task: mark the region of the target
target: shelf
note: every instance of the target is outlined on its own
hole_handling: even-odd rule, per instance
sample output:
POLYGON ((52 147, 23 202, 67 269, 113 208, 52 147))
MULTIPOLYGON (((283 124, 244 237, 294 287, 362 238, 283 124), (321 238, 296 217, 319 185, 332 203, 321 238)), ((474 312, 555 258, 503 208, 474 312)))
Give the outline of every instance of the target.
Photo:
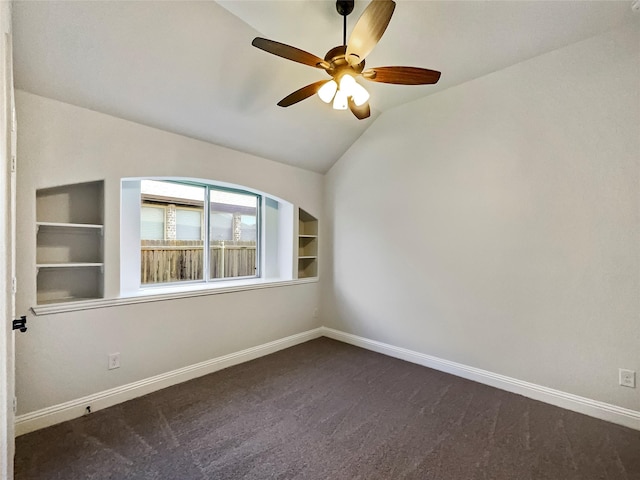
POLYGON ((317 277, 318 273, 318 222, 316 218, 302 209, 299 209, 298 250, 298 278, 312 278, 317 277))
POLYGON ((318 223, 317 219, 302 209, 299 209, 299 236, 318 236, 318 223))
POLYGON ((311 257, 316 257, 318 252, 318 247, 317 236, 300 236, 298 243, 298 258, 311 257))
POLYGON ((38 305, 62 302, 80 301, 86 299, 97 299, 103 297, 103 281, 102 268, 95 266, 88 267, 82 266, 71 267, 68 265, 63 266, 58 264, 48 264, 43 268, 39 269, 37 275, 37 301, 38 305))
POLYGON ((102 264, 102 229, 91 227, 87 228, 71 227, 72 228, 46 225, 40 227, 37 233, 36 252, 36 264, 43 265, 70 264, 102 264))
POLYGON ((53 263, 37 264, 36 266, 38 269, 43 268, 74 268, 97 267, 103 267, 104 265, 103 263, 81 262, 71 262, 67 263, 53 263))
POLYGON ((103 231, 103 225, 93 224, 71 223, 47 222, 36 222, 36 226, 39 228, 43 227, 55 229, 79 229, 96 230, 103 231))
POLYGON ((298 278, 310 278, 317 277, 317 258, 299 258, 298 265, 298 278))
POLYGON ((104 185, 102 181, 93 182, 60 186, 56 187, 37 190, 36 195, 36 221, 43 223, 99 225, 103 225, 103 205, 104 185))
POLYGON ((37 305, 50 304, 103 298, 104 271, 103 250, 103 221, 104 181, 68 185, 36 190, 36 287, 37 305))

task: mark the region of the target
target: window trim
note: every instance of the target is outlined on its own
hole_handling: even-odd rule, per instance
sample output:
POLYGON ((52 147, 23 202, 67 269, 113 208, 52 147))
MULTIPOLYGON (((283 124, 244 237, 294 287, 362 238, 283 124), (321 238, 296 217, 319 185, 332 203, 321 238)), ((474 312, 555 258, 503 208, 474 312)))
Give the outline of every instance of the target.
POLYGON ((294 277, 296 244, 295 231, 296 220, 294 204, 275 195, 243 185, 238 185, 216 180, 188 177, 146 176, 142 177, 125 177, 120 179, 120 196, 121 200, 119 264, 120 268, 117 296, 85 308, 98 308, 103 304, 107 306, 139 302, 144 300, 129 300, 147 298, 151 301, 224 293, 276 286, 309 283, 306 279, 302 281, 294 277), (135 207, 141 206, 140 185, 142 180, 172 181, 179 184, 209 185, 212 189, 252 194, 259 198, 258 208, 260 225, 256 243, 261 255, 256 266, 260 276, 240 277, 231 277, 223 279, 212 279, 208 282, 201 281, 154 284, 140 284, 140 237, 139 216, 129 214, 135 207))
MULTIPOLYGON (((36 316, 105 308, 152 302, 165 301, 195 297, 241 292, 262 289, 292 286, 319 282, 318 277, 284 280, 262 279, 235 285, 213 285, 208 283, 206 287, 195 289, 185 289, 180 292, 163 291, 156 289, 151 293, 146 291, 132 292, 117 297, 55 304, 49 304, 34 306, 30 308, 36 316)), ((201 283, 197 285, 205 285, 201 283)))

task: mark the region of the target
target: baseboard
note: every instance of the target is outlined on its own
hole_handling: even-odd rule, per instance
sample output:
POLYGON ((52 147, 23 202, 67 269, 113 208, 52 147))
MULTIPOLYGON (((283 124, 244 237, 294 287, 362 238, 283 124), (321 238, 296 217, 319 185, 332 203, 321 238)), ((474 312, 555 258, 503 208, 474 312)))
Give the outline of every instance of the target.
POLYGON ((326 327, 321 327, 321 335, 346 343, 448 373, 553 405, 640 431, 640 412, 553 389, 458 363, 380 342, 326 327))
POLYGON ((82 416, 86 413, 86 407, 90 406, 92 412, 100 410, 192 379, 218 371, 228 367, 252 360, 278 351, 322 336, 322 328, 311 330, 209 360, 115 388, 25 414, 16 417, 15 428, 16 436, 24 434, 82 416))
POLYGON ((469 366, 325 327, 321 327, 304 332, 152 377, 16 417, 15 430, 17 436, 80 417, 86 413, 86 407, 90 405, 93 412, 211 373, 276 352, 283 349, 323 336, 366 349, 438 370, 573 411, 628 427, 640 431, 640 412, 575 395, 469 366))

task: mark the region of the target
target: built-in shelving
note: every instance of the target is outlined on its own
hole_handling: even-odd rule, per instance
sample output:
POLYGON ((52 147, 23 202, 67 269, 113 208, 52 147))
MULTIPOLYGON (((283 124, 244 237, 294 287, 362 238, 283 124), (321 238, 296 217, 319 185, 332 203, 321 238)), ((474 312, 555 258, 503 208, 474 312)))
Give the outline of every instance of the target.
POLYGON ((103 264, 103 181, 37 190, 36 195, 36 254, 37 304, 45 304, 103 298, 103 264))
POLYGON ((299 209, 298 247, 298 278, 310 278, 318 276, 318 223, 317 219, 303 209, 299 209))

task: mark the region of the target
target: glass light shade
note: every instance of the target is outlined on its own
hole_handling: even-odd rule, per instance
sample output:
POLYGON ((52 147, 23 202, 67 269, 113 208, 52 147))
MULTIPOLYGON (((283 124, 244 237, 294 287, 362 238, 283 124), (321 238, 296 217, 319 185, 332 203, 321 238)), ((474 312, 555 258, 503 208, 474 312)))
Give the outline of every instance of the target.
POLYGON ((347 97, 352 96, 354 87, 357 83, 353 77, 345 73, 340 80, 340 90, 344 92, 347 97))
POLYGON ((318 95, 322 101, 326 103, 330 103, 336 93, 338 87, 337 83, 333 80, 331 80, 323 85, 318 91, 318 95))
POLYGON ((333 108, 337 110, 346 110, 348 105, 348 98, 346 94, 341 90, 338 90, 334 98, 333 104, 333 108))
POLYGON ((351 95, 354 102, 356 106, 360 106, 366 103, 370 96, 365 88, 359 84, 354 82, 354 84, 351 95))

